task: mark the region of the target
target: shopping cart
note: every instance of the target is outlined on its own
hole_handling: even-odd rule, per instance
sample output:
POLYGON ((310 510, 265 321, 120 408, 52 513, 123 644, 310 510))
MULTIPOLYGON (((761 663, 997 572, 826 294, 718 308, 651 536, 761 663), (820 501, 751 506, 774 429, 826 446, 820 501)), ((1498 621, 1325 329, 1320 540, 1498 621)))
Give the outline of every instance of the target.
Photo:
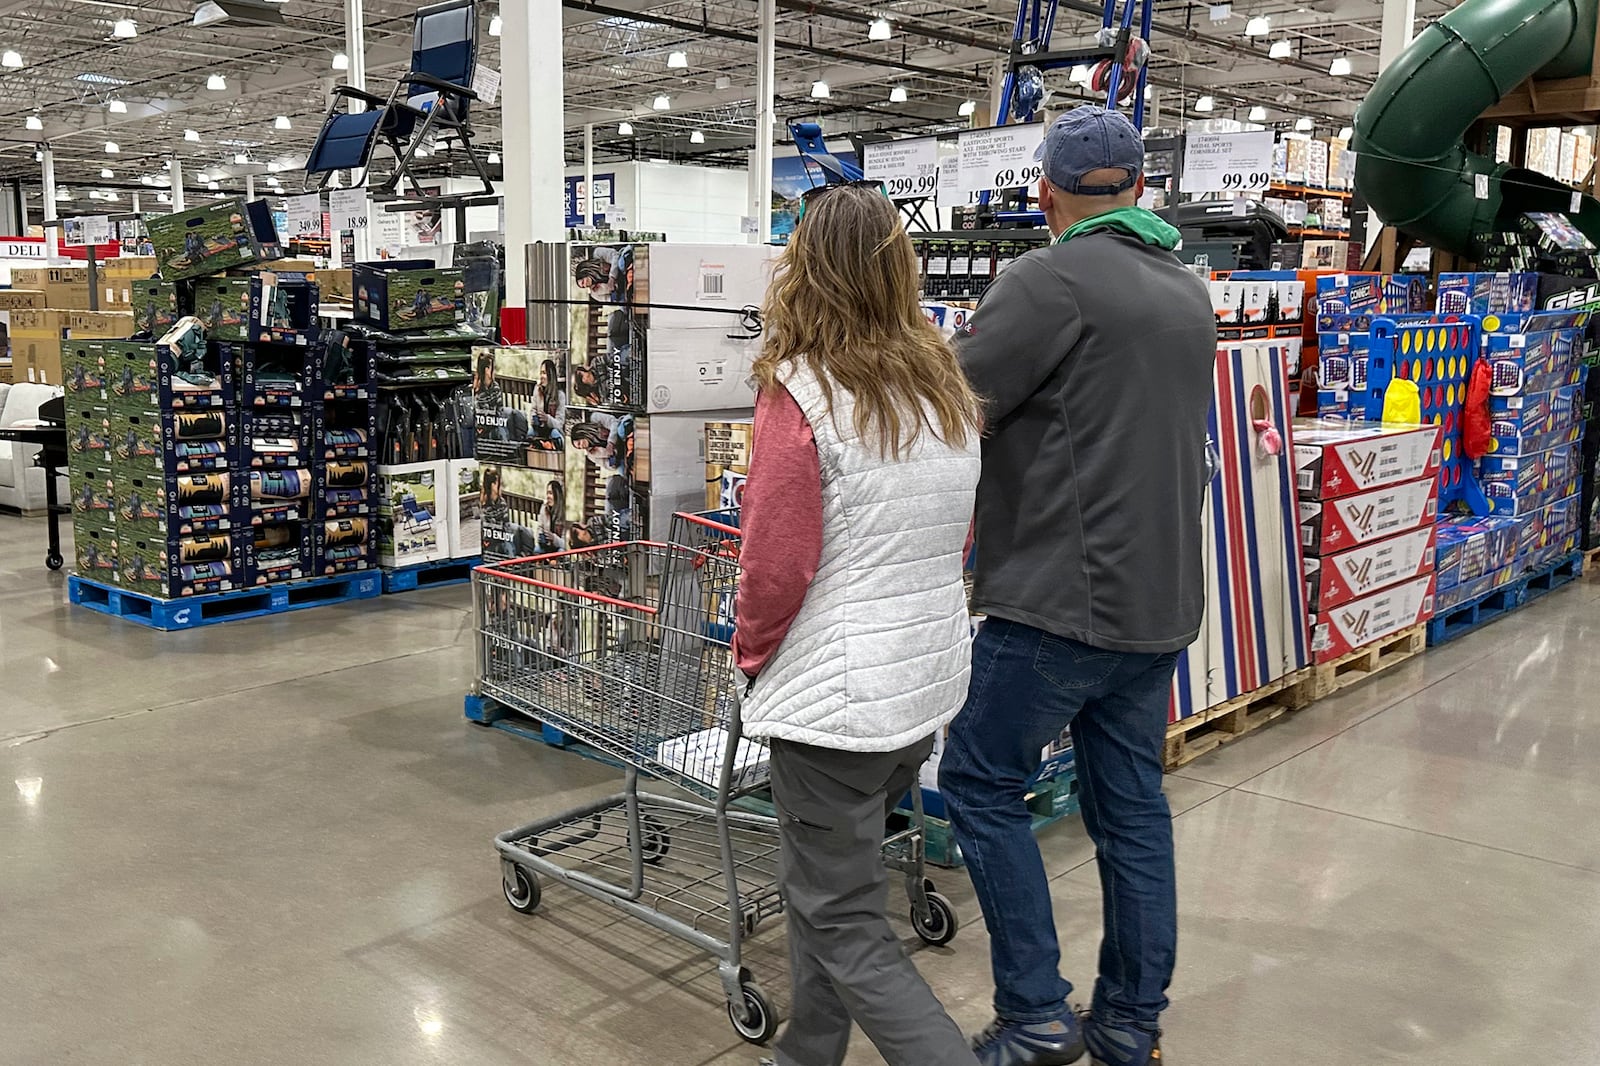
MULTIPOLYGON (((505 898, 516 911, 532 914, 542 903, 541 875, 568 886, 717 956, 731 1023, 742 1038, 758 1045, 771 1039, 780 1021, 769 998, 742 963, 743 942, 784 907, 778 888, 778 823, 761 797, 769 779, 766 744, 742 736, 729 655, 739 566, 737 511, 674 516, 668 543, 634 542, 592 547, 481 566, 473 574, 479 693, 545 722, 624 765, 622 792, 497 835, 505 898), (659 778, 691 798, 639 791, 641 773, 659 778)), ((885 841, 885 863, 905 875, 914 930, 928 944, 946 945, 958 932, 955 911, 924 876, 924 822, 920 788, 914 788, 912 824, 885 841)))

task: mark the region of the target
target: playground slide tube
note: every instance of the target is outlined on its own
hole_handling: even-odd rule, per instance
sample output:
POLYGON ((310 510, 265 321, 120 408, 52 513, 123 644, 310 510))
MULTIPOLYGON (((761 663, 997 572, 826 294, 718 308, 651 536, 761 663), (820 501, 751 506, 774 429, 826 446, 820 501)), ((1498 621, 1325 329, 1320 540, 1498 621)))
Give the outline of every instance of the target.
MULTIPOLYGON (((1468 0, 1428 26, 1377 80, 1355 117, 1356 186, 1382 220, 1436 248, 1463 255, 1473 255, 1475 235, 1495 230, 1500 217, 1530 210, 1567 211, 1569 190, 1543 175, 1510 167, 1466 148, 1462 138, 1479 116, 1532 76, 1555 78, 1588 75, 1591 63, 1599 0, 1468 0), (1479 175, 1486 177, 1486 198, 1480 198, 1479 175)), ((1600 202, 1588 198, 1574 218, 1585 231, 1600 233, 1600 202)))

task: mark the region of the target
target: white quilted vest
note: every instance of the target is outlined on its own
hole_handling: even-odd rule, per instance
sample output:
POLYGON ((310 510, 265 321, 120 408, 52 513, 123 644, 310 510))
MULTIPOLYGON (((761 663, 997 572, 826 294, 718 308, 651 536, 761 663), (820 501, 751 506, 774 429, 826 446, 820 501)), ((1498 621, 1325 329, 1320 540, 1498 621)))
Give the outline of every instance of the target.
POLYGON ((810 368, 794 363, 784 382, 811 425, 820 458, 823 510, 823 546, 819 568, 788 634, 744 701, 742 715, 746 734, 851 751, 894 751, 929 736, 955 716, 966 699, 970 669, 970 631, 961 565, 980 467, 976 432, 965 449, 952 449, 926 430, 903 460, 881 458, 874 440, 864 443, 854 432, 852 395, 835 387, 833 418, 810 368))

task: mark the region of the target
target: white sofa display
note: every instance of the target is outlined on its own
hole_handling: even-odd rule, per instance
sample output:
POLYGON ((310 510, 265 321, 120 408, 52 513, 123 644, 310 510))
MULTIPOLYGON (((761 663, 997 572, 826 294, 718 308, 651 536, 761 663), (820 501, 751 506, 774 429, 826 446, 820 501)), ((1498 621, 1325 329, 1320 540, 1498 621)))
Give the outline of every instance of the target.
MULTIPOLYGON (((43 515, 47 507, 45 471, 34 463, 41 446, 0 440, 0 507, 18 510, 27 515, 43 515)), ((9 427, 37 420, 43 403, 63 395, 60 387, 31 383, 17 383, 10 385, 0 384, 0 427, 9 427)), ((64 502, 71 498, 67 478, 61 475, 58 479, 58 500, 64 502)))

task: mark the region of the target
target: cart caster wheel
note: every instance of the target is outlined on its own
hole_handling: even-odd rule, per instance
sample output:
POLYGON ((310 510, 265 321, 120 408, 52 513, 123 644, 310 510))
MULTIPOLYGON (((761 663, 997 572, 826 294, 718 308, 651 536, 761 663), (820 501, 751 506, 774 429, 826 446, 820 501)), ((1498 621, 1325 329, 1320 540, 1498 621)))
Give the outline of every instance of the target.
POLYGON ((671 835, 663 824, 655 819, 646 817, 641 819, 643 862, 648 865, 658 865, 668 856, 671 846, 671 835))
POLYGON ((925 943, 932 946, 945 946, 954 939, 959 929, 959 922, 952 905, 947 898, 936 892, 928 892, 927 898, 930 914, 926 921, 919 917, 913 907, 911 919, 914 930, 925 943))
POLYGON ((764 992, 755 983, 743 983, 740 988, 747 1017, 742 1020, 735 1004, 730 1002, 728 1008, 729 1017, 735 1031, 747 1042, 758 1045, 766 1045, 777 1032, 778 1024, 776 1013, 764 992))
POLYGON ((510 879, 503 878, 503 892, 508 903, 513 909, 523 914, 532 914, 539 908, 542 898, 542 889, 536 876, 520 867, 512 867, 510 879))
POLYGON ((61 569, 64 563, 64 558, 60 553, 54 552, 49 552, 46 557, 46 565, 49 570, 53 571, 57 571, 61 569))

